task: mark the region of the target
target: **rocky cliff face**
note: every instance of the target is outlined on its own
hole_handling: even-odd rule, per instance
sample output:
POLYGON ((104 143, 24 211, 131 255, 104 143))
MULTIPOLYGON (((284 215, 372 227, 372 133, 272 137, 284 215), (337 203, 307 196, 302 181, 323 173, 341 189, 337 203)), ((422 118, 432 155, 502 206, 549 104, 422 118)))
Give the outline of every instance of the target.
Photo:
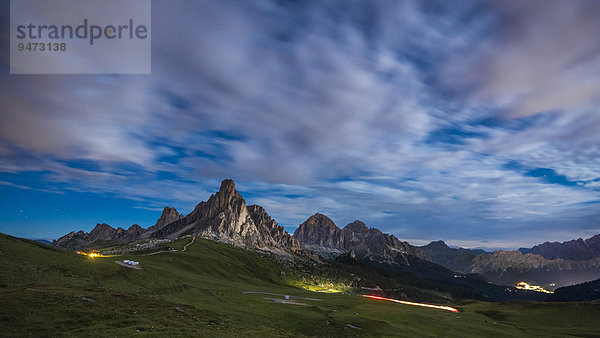
POLYGON ((357 259, 380 264, 399 265, 409 265, 412 258, 428 261, 431 260, 423 251, 405 242, 398 240, 395 236, 383 233, 375 228, 369 228, 362 222, 357 220, 349 224, 343 229, 338 228, 333 221, 324 215, 317 213, 301 224, 293 235, 306 249, 326 256, 337 255, 351 252, 357 259))
POLYGON ((270 247, 288 248, 294 251, 298 251, 301 249, 301 245, 297 240, 287 233, 283 227, 278 225, 276 221, 269 216, 265 209, 257 205, 251 205, 247 207, 250 215, 254 223, 257 227, 262 236, 264 242, 263 246, 270 247))
POLYGON ((319 213, 317 213, 310 217, 296 229, 296 230, 292 236, 306 248, 311 251, 317 252, 327 257, 336 256, 346 251, 345 250, 342 233, 342 231, 331 219, 324 215, 319 213))
POLYGON ((410 265, 410 257, 414 257, 426 261, 431 261, 431 258, 421 250, 413 246, 406 242, 401 241, 393 235, 383 233, 379 230, 375 228, 368 228, 365 223, 357 220, 347 225, 342 231, 346 250, 354 251, 363 259, 390 264, 403 264, 410 265))
POLYGON ((146 231, 147 230, 143 228, 137 224, 133 224, 127 231, 127 236, 134 237, 136 237, 140 235, 146 231))
POLYGON ((167 225, 184 217, 184 216, 177 211, 174 207, 165 207, 163 210, 161 215, 157 221, 154 225, 148 228, 149 231, 154 230, 156 230, 162 228, 167 225))
POLYGON ((585 240, 580 238, 576 240, 567 241, 562 243, 556 242, 547 242, 537 245, 530 249, 526 248, 518 249, 525 254, 529 253, 541 255, 545 258, 550 260, 558 258, 568 260, 588 260, 596 257, 600 257, 600 235, 597 235, 585 240))
POLYGON ((202 202, 187 216, 169 224, 154 233, 152 237, 173 239, 185 235, 196 235, 245 246, 265 249, 298 250, 301 245, 294 239, 268 215, 266 211, 260 206, 247 206, 245 201, 236 189, 233 180, 224 180, 218 192, 210 197, 207 202, 202 202))

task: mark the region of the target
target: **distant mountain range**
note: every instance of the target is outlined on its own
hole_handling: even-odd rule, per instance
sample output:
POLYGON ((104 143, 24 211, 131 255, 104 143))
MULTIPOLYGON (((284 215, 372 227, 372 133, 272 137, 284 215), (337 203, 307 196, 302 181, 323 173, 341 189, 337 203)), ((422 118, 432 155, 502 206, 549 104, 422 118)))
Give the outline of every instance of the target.
POLYGON ((514 251, 507 251, 501 250, 491 253, 480 250, 472 250, 460 248, 450 248, 442 241, 433 242, 420 248, 431 257, 434 262, 455 271, 462 273, 475 273, 480 274, 492 282, 507 285, 513 285, 521 281, 525 281, 553 289, 557 287, 576 284, 600 278, 600 256, 598 255, 600 247, 599 235, 597 235, 589 239, 585 240, 580 239, 561 243, 545 243, 529 249, 522 248, 514 251))
POLYGON ((369 265, 410 272, 425 278, 444 279, 454 271, 460 274, 480 274, 492 282, 502 285, 513 285, 521 281, 555 287, 574 284, 600 278, 600 234, 586 240, 581 239, 562 243, 544 243, 529 249, 522 248, 516 251, 496 251, 492 253, 483 251, 448 247, 443 241, 437 241, 421 247, 416 247, 357 220, 340 229, 329 217, 319 213, 312 215, 298 227, 292 237, 259 205, 248 205, 236 189, 233 180, 224 180, 218 192, 209 197, 208 201, 199 203, 192 212, 184 216, 173 207, 166 207, 154 225, 146 229, 134 224, 129 229, 113 228, 106 224, 99 224, 90 232, 72 232, 54 241, 52 245, 70 250, 87 250, 125 244, 172 240, 186 236, 199 236, 232 244, 290 255, 299 254, 316 254, 325 258, 347 257, 369 265))
POLYGON ((558 242, 547 242, 537 245, 530 249, 528 248, 521 248, 518 250, 525 254, 530 253, 540 255, 546 259, 552 260, 557 259, 572 260, 576 261, 587 260, 600 257, 600 234, 587 239, 581 239, 573 240, 560 243, 558 242))
POLYGON ((50 246, 52 245, 52 239, 30 239, 39 243, 40 243, 50 246))
POLYGON ((52 244, 70 250, 79 250, 87 248, 92 248, 128 243, 140 238, 140 235, 144 233, 145 229, 141 228, 139 225, 135 224, 126 230, 120 227, 116 229, 105 223, 98 223, 90 233, 87 233, 82 231, 72 232, 54 241, 52 244))

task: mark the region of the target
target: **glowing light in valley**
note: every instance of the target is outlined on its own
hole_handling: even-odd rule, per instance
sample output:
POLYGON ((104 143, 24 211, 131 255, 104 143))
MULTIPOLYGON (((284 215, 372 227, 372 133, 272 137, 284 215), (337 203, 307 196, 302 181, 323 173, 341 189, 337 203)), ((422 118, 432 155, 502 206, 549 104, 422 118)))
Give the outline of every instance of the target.
POLYGON ((411 302, 399 300, 387 298, 373 295, 361 295, 364 297, 372 299, 389 301, 407 305, 418 306, 432 308, 444 310, 454 312, 460 312, 456 309, 448 306, 444 306, 434 305, 422 303, 411 302))
MULTIPOLYGON (((551 294, 555 292, 552 291, 549 291, 544 289, 543 287, 535 285, 531 285, 525 282, 521 282, 514 286, 518 289, 529 290, 538 292, 549 293, 551 294)), ((553 284, 549 284, 552 286, 553 286, 553 284)))
POLYGON ((78 251, 75 253, 82 255, 87 256, 91 258, 100 257, 108 257, 110 256, 105 256, 97 252, 93 252, 87 253, 82 251, 78 251))

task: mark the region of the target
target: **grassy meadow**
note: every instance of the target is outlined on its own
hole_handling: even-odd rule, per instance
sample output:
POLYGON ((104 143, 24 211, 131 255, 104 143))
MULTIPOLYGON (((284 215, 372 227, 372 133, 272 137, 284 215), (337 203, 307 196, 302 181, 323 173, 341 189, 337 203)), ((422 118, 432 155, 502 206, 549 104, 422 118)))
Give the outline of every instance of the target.
POLYGON ((148 255, 131 255, 93 258, 52 248, 34 242, 1 235, 0 243, 0 336, 120 336, 143 335, 186 336, 194 335, 225 336, 458 336, 600 336, 600 303, 556 303, 522 302, 494 303, 457 300, 458 313, 410 306, 368 299, 356 295, 312 291, 296 286, 303 285, 289 268, 256 252, 199 238, 182 253, 181 248, 191 240, 187 239, 172 244, 180 251, 148 255), (304 306, 269 302, 265 297, 282 298, 263 294, 242 294, 247 291, 265 292, 317 299, 313 300, 298 299, 304 306), (113 262, 125 259, 140 261, 141 270, 129 269, 113 262))

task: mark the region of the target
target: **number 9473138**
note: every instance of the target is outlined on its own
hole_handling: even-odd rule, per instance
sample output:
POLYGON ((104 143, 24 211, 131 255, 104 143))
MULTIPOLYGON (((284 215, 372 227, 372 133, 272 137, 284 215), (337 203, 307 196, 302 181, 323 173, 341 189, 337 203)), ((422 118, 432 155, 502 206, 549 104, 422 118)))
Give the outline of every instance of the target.
POLYGON ((67 43, 29 43, 18 43, 18 51, 20 52, 27 51, 31 52, 38 51, 43 52, 45 51, 52 52, 67 51, 67 43))

